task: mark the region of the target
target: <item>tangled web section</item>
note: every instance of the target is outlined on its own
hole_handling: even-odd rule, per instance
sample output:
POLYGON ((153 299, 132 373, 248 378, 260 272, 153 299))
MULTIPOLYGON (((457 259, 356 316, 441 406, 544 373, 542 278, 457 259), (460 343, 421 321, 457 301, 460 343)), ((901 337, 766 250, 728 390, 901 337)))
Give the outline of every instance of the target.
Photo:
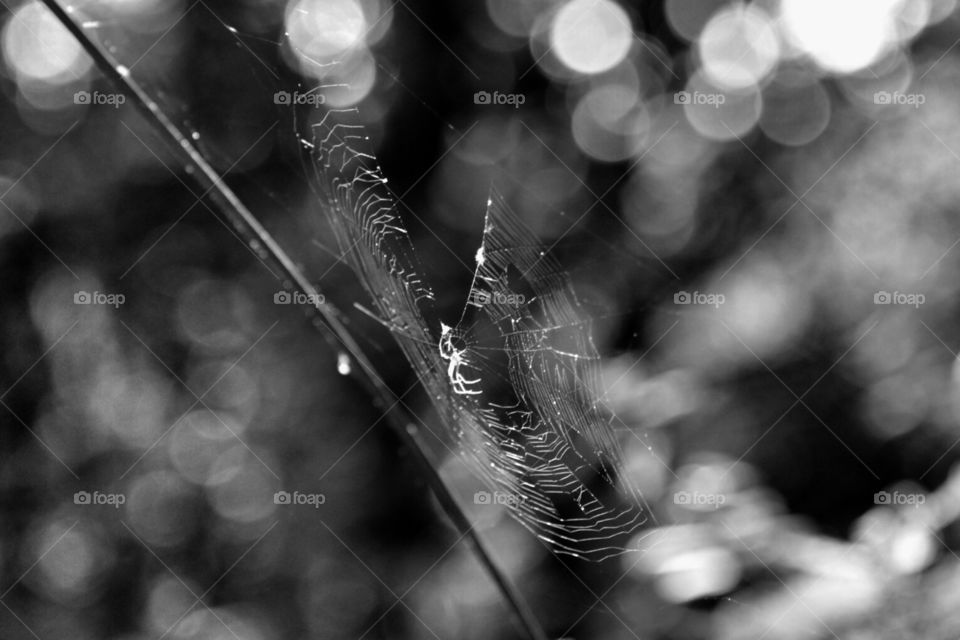
POLYGON ((413 247, 362 126, 356 123, 354 111, 330 109, 299 136, 309 162, 310 176, 345 263, 354 271, 372 301, 374 312, 388 326, 430 397, 459 453, 490 489, 503 495, 511 516, 559 553, 597 561, 625 552, 630 535, 645 522, 639 494, 624 474, 620 447, 596 392, 600 387, 598 353, 592 341, 589 322, 578 302, 568 276, 495 192, 489 197, 481 247, 477 250, 474 279, 461 318, 453 323, 435 322, 434 293, 422 277, 413 247), (480 336, 496 335, 494 343, 480 336))

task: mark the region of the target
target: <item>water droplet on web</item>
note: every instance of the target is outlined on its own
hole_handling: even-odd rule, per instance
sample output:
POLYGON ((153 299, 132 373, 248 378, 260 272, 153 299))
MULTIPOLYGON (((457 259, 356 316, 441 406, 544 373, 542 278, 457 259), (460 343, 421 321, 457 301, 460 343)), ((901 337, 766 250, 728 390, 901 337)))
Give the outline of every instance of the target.
POLYGON ((118 65, 116 68, 117 73, 123 77, 125 78, 130 75, 129 74, 129 70, 126 66, 122 65, 118 65))
POLYGON ((339 352, 337 360, 337 370, 339 374, 345 376, 350 374, 352 370, 350 356, 344 352, 339 352))
POLYGON ((191 135, 191 138, 195 141, 199 140, 200 139, 200 135, 199 132, 195 131, 193 131, 191 135))

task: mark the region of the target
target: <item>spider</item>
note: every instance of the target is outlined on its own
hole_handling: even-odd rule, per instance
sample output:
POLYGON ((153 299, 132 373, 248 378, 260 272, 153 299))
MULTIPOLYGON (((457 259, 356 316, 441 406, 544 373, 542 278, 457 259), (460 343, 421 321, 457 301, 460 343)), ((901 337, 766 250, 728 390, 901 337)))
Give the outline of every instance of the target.
POLYGON ((439 351, 442 359, 448 361, 447 375, 456 393, 462 395, 477 395, 483 393, 478 389, 468 389, 467 386, 479 383, 481 379, 466 379, 460 371, 462 365, 467 364, 465 356, 467 349, 457 349, 453 343, 454 334, 452 328, 441 322, 441 336, 439 344, 439 351))

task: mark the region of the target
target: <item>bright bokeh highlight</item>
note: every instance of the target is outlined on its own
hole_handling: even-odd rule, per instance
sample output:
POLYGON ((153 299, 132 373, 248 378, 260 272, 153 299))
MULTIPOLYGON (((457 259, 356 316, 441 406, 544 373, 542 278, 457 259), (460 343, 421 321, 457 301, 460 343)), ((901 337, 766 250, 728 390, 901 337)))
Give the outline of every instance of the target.
POLYGON ((781 4, 781 18, 783 31, 792 44, 826 70, 839 73, 851 73, 871 65, 897 43, 899 33, 897 27, 903 4, 901 0, 783 0, 781 4))
POLYGON ((63 84, 80 78, 91 68, 92 61, 76 40, 47 8, 38 2, 28 2, 17 9, 2 33, 2 45, 5 62, 19 81, 37 81, 54 84, 63 84))
POLYGON ((365 34, 369 27, 361 5, 357 0, 298 0, 288 7, 285 19, 286 33, 291 45, 298 55, 306 61, 318 64, 325 64, 357 47, 363 46, 365 34))
POLYGON ((710 81, 723 88, 738 89, 758 84, 773 68, 778 61, 780 53, 780 42, 770 17, 762 10, 752 6, 734 5, 717 13, 706 25, 699 39, 699 50, 704 72, 710 81))
POLYGON ((612 68, 626 57, 632 42, 633 33, 629 17, 620 6, 608 0, 572 0, 560 9, 553 22, 550 34, 551 44, 554 52, 561 62, 573 71, 584 74, 596 74, 612 68))

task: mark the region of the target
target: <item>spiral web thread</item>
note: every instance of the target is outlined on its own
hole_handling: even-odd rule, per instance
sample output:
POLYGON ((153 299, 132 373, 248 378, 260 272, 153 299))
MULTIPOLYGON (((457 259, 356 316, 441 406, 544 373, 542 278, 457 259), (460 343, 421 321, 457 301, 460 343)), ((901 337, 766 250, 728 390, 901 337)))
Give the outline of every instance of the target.
POLYGON ((462 317, 452 327, 442 323, 432 332, 427 318, 436 318, 433 292, 421 277, 413 247, 374 157, 362 126, 353 122, 354 110, 330 109, 299 140, 311 159, 312 180, 345 262, 353 269, 373 303, 374 311, 389 328, 428 393, 459 452, 494 495, 502 496, 511 516, 559 553, 598 561, 627 551, 626 541, 645 521, 639 494, 624 475, 619 445, 595 393, 599 387, 599 357, 568 277, 495 192, 490 195, 474 279, 462 317), (499 345, 484 348, 475 334, 482 325, 495 327, 499 345))

